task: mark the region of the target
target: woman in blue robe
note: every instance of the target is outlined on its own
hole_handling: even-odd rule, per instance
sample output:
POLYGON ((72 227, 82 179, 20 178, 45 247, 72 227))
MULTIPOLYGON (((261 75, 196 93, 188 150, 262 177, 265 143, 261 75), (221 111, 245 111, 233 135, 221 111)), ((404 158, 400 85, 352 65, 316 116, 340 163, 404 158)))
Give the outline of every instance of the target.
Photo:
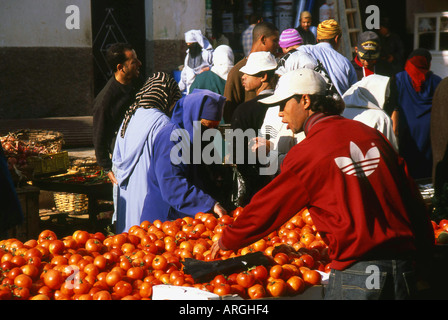
POLYGON ((441 78, 430 71, 431 57, 430 52, 425 49, 416 49, 410 55, 405 66, 405 70, 396 75, 396 81, 398 89, 398 113, 399 117, 398 128, 399 153, 407 162, 410 174, 415 179, 431 178, 433 165, 430 135, 430 122, 433 96, 438 85, 441 81, 441 78))
POLYGON ((144 202, 148 188, 147 174, 151 165, 152 147, 156 137, 162 128, 170 122, 169 116, 174 105, 182 96, 176 81, 168 74, 160 72, 148 78, 145 84, 136 96, 136 100, 127 112, 117 137, 112 160, 116 168, 115 176, 118 182, 117 208, 116 217, 116 233, 126 232, 134 225, 139 225, 144 202))
POLYGON ((146 221, 153 222, 157 220, 166 221, 189 216, 193 217, 199 212, 214 212, 219 218, 228 212, 208 193, 201 177, 201 164, 193 161, 200 151, 202 155, 202 145, 193 146, 194 137, 201 134, 208 128, 216 128, 220 122, 225 101, 224 97, 208 90, 195 89, 191 94, 179 100, 173 112, 171 122, 160 131, 154 142, 150 169, 148 175, 149 188, 140 222, 146 221), (182 145, 182 152, 175 152, 180 150, 182 145))

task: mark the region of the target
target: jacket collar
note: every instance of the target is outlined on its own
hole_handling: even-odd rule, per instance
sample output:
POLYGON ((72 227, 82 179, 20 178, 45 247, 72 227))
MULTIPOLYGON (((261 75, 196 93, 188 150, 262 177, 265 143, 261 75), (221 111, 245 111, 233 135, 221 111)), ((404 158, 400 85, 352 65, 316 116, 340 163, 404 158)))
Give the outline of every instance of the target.
POLYGON ((328 115, 318 112, 320 113, 315 113, 308 117, 305 122, 303 126, 303 128, 305 135, 308 135, 309 132, 314 125, 328 119, 332 118, 341 117, 340 115, 328 115))

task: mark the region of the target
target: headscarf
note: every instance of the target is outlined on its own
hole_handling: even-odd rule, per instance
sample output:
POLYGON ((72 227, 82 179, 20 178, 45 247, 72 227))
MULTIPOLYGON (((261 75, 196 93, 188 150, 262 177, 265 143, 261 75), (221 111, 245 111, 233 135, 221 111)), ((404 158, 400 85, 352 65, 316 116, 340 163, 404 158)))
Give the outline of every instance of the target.
POLYGON ((148 78, 144 85, 137 94, 135 101, 128 110, 125 115, 120 136, 123 138, 127 127, 132 117, 138 108, 143 108, 147 109, 156 108, 168 115, 170 114, 171 110, 170 111, 171 106, 181 98, 181 93, 178 85, 172 76, 167 73, 159 72, 148 78))
POLYGON ((389 93, 388 90, 389 90, 390 78, 388 77, 376 74, 374 74, 368 77, 364 77, 359 81, 352 86, 346 91, 342 97, 347 107, 361 107, 371 109, 376 109, 383 110, 386 101, 386 97, 389 93))
POLYGON ((336 37, 338 35, 342 33, 341 28, 338 23, 338 22, 333 19, 329 19, 320 23, 317 28, 317 39, 332 39, 336 37))
POLYGON ((215 121, 220 121, 222 117, 223 108, 226 100, 225 97, 206 89, 194 89, 192 93, 184 97, 177 102, 172 115, 171 121, 178 125, 181 128, 187 130, 192 140, 194 131, 194 122, 204 119, 215 121))
POLYGON ((202 34, 201 30, 190 30, 185 33, 185 42, 188 43, 193 43, 197 42, 202 48, 207 50, 212 49, 212 47, 210 43, 206 37, 202 34))
POLYGON ((214 50, 213 55, 213 65, 211 71, 213 72, 226 81, 228 74, 234 65, 234 54, 232 50, 229 46, 225 45, 220 45, 214 50))
POLYGON ((425 49, 415 49, 410 55, 407 61, 405 66, 405 70, 411 79, 412 85, 416 92, 421 92, 423 84, 425 82, 427 74, 430 70, 430 66, 432 57, 429 51, 425 49))

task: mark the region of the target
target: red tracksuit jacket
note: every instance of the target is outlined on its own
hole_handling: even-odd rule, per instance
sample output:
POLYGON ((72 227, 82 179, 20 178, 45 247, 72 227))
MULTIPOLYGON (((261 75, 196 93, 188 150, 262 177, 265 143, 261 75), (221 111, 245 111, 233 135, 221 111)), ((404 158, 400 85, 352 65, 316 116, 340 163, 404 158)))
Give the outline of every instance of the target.
POLYGON ((405 162, 394 150, 388 141, 380 132, 357 121, 346 119, 340 116, 325 116, 321 114, 313 114, 304 125, 306 139, 291 149, 283 163, 281 173, 268 185, 256 194, 235 222, 224 231, 220 240, 221 247, 234 250, 250 244, 276 230, 304 207, 308 207, 315 226, 328 245, 333 269, 342 270, 358 260, 389 259, 429 248, 434 244, 434 235, 424 202, 415 183, 408 174, 405 162))

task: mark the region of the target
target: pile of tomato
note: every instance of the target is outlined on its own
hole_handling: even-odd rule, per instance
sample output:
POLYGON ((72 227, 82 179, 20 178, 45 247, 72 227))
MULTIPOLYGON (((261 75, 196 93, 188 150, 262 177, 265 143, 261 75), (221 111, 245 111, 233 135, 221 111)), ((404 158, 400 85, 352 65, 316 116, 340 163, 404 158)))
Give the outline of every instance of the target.
POLYGON ((269 265, 260 265, 230 274, 219 274, 207 283, 197 283, 192 276, 184 272, 182 261, 186 258, 192 258, 204 261, 211 261, 210 250, 212 243, 218 239, 225 228, 236 219, 243 209, 238 207, 231 215, 219 218, 207 213, 198 213, 192 217, 163 222, 157 220, 152 223, 146 222, 131 228, 125 233, 107 236, 101 233, 91 233, 81 230, 76 231, 71 235, 59 239, 53 230, 43 230, 37 238, 23 242, 16 239, 0 240, 0 300, 148 300, 152 298, 153 286, 163 284, 193 287, 212 292, 219 295, 237 294, 246 299, 253 299, 302 294, 308 287, 321 284, 321 274, 317 271, 328 272, 329 261, 326 247, 312 223, 308 210, 302 210, 280 228, 266 237, 236 252, 219 250, 217 259, 226 259, 259 251, 272 258, 273 263, 269 265))

